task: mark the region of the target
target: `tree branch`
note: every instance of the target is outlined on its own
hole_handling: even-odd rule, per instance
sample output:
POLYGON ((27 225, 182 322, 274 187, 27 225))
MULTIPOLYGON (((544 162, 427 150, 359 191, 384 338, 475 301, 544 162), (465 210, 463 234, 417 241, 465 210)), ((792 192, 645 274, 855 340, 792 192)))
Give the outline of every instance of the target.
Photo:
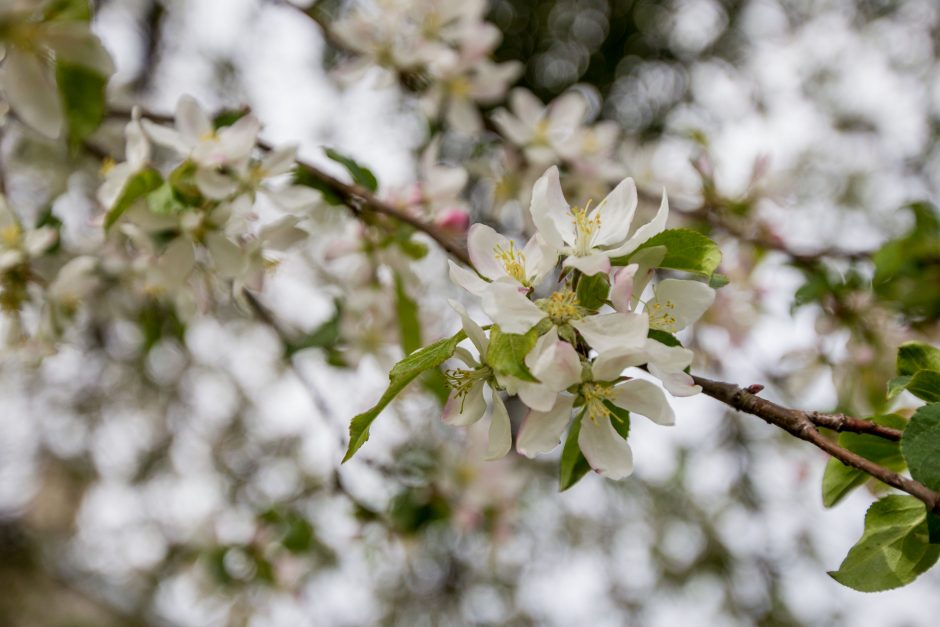
MULTIPOLYGON (((931 511, 940 512, 940 494, 918 482, 891 471, 841 446, 824 436, 818 431, 815 421, 826 422, 833 425, 856 425, 854 421, 864 422, 844 416, 808 412, 785 407, 762 398, 737 385, 692 375, 695 383, 701 386, 703 393, 737 410, 754 415, 817 447, 844 464, 859 469, 886 484, 911 495, 924 502, 931 511)), ((892 439, 894 434, 887 432, 881 436, 892 439)), ((873 430, 865 432, 874 434, 873 430)))

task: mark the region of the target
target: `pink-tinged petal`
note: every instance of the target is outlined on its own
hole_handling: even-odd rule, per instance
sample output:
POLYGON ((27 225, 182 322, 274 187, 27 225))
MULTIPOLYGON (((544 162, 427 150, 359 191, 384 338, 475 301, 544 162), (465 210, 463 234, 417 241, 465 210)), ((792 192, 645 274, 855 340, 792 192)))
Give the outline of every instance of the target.
POLYGON ((480 296, 485 292, 489 285, 486 281, 479 277, 475 272, 466 269, 458 265, 451 260, 448 260, 449 272, 449 276, 454 283, 476 296, 480 296))
POLYGON ((578 439, 578 443, 581 451, 593 470, 606 478, 616 480, 629 476, 634 468, 631 448, 627 442, 614 428, 609 417, 600 417, 595 420, 585 417, 581 423, 578 439))
POLYGON ((464 209, 446 209, 438 214, 434 221, 435 225, 454 234, 461 235, 467 231, 470 224, 470 216, 464 209))
POLYGON ((183 140, 191 146, 194 146, 213 134, 213 126, 208 116, 195 99, 188 95, 182 95, 178 101, 176 110, 175 123, 177 129, 183 140))
POLYGON ((659 369, 655 364, 650 363, 648 367, 650 373, 661 381, 668 392, 674 396, 679 397, 683 397, 692 396, 701 392, 701 387, 695 384, 693 378, 688 374, 682 371, 667 371, 659 369))
POLYGON ((624 244, 609 252, 611 257, 617 257, 627 255, 634 251, 642 244, 665 229, 668 217, 669 206, 665 189, 664 188, 661 204, 654 218, 648 223, 638 228, 634 233, 624 244))
POLYGON ((619 384, 614 387, 613 403, 617 406, 645 416, 658 424, 666 426, 673 425, 675 421, 675 415, 663 391, 656 385, 646 380, 640 379, 633 379, 619 384))
POLYGON ((524 334, 548 315, 521 293, 515 284, 499 283, 492 283, 482 294, 481 305, 484 311, 505 333, 524 334))
POLYGON ((505 406, 499 395, 494 393, 493 398, 491 416, 491 421, 488 434, 488 447, 485 458, 488 460, 492 460, 500 458, 506 455, 512 447, 512 441, 511 424, 509 416, 505 406))
POLYGON ((644 346, 648 333, 648 320, 646 315, 631 313, 609 313, 590 316, 579 320, 569 322, 584 338, 591 347, 602 354, 607 352, 622 353, 640 349, 644 346))
POLYGON ((525 271, 530 285, 535 286, 547 275, 553 270, 557 262, 558 254, 557 250, 545 243, 541 236, 536 233, 527 243, 523 249, 523 253, 525 260, 525 271))
POLYGON ((516 448, 518 452, 529 457, 533 457, 537 454, 547 452, 555 448, 560 442, 561 437, 571 417, 574 398, 568 395, 561 395, 556 400, 551 409, 545 412, 530 410, 522 424, 517 437, 516 448))
POLYGON ((463 305, 455 300, 449 299, 448 302, 453 309, 460 316, 463 330, 482 356, 485 352, 488 344, 488 340, 483 329, 471 318, 463 305))
POLYGON ((55 139, 61 135, 64 120, 61 103, 52 74, 37 56, 8 46, 4 64, 3 91, 8 102, 17 115, 29 126, 48 138, 55 139))
POLYGON ((196 173, 194 179, 199 191, 208 198, 215 200, 224 200, 238 191, 238 181, 223 173, 213 169, 205 168, 199 168, 196 173))
POLYGON ((496 255, 497 250, 509 251, 510 245, 510 240, 485 224, 477 223, 470 227, 467 240, 468 251, 473 265, 479 274, 491 280, 496 280, 507 276, 506 270, 501 262, 497 260, 496 255))
POLYGON ((615 310, 625 313, 632 310, 632 300, 634 292, 634 278, 639 267, 637 264, 631 264, 618 270, 614 273, 609 298, 615 310))
POLYGON ((468 426, 478 421, 484 414, 486 407, 483 391, 485 386, 481 380, 472 385, 465 396, 459 398, 452 396, 447 402, 444 409, 443 421, 448 424, 456 426, 468 426))
POLYGON ((594 238, 593 245, 597 247, 615 246, 623 242, 627 239, 638 202, 636 186, 632 178, 626 178, 618 184, 596 208, 592 215, 600 215, 600 226, 594 238))
POLYGON ((559 174, 557 167, 552 165, 534 184, 530 206, 530 213, 538 232, 547 244, 558 250, 564 249, 566 243, 573 244, 575 240, 575 229, 570 210, 561 188, 559 174))
POLYGON ((609 256, 601 251, 593 254, 581 257, 572 255, 565 258, 563 263, 563 267, 572 267, 589 276, 601 273, 605 274, 610 271, 611 265, 609 256))
POLYGON ((652 327, 672 332, 678 331, 698 320, 713 303, 716 294, 714 289, 699 281, 675 279, 665 279, 657 284, 654 288, 654 297, 647 305, 647 310, 649 314, 652 327))
POLYGON ((514 389, 515 393, 526 406, 533 410, 544 412, 549 411, 554 404, 558 394, 541 383, 530 382, 519 380, 514 380, 514 389))

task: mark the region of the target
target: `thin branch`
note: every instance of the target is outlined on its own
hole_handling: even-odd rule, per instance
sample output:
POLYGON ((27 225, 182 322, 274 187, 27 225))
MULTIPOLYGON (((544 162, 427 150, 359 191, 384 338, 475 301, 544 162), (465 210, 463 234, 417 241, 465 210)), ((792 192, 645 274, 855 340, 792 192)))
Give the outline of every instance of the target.
POLYGON ((871 435, 893 441, 901 441, 902 431, 881 425, 872 421, 855 418, 841 413, 814 412, 807 412, 807 416, 815 425, 823 427, 839 432, 850 432, 871 435))
MULTIPOLYGON (((931 511, 940 512, 940 494, 918 482, 891 471, 837 444, 820 433, 817 428, 813 418, 835 424, 841 421, 838 416, 787 408, 762 398, 734 384, 693 376, 695 383, 701 386, 703 393, 737 410, 754 415, 817 447, 844 464, 859 469, 886 484, 911 495, 924 502, 931 511)), ((851 424, 851 420, 845 416, 845 424, 851 424)))

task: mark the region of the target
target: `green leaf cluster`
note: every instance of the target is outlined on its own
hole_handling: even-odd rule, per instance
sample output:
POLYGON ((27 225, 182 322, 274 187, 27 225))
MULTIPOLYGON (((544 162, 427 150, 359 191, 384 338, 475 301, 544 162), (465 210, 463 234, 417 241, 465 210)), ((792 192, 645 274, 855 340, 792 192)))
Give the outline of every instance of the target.
POLYGON ((714 287, 720 287, 728 283, 727 276, 715 273, 723 257, 717 244, 705 235, 689 229, 680 228, 662 231, 645 242, 635 251, 628 256, 611 259, 613 265, 627 265, 642 251, 656 247, 665 247, 665 255, 659 263, 658 267, 686 272, 697 275, 705 279, 714 287))

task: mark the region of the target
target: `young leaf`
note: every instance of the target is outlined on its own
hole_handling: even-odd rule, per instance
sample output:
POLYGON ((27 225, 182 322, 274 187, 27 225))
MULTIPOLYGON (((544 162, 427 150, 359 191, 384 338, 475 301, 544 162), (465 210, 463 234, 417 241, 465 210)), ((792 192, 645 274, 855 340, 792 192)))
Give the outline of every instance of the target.
POLYGON ((573 486, 590 470, 590 466, 579 449, 578 439, 583 415, 582 411, 571 424, 563 449, 559 469, 559 490, 564 491, 573 486))
POLYGON ((906 342, 899 347, 897 357, 897 370, 899 376, 908 376, 916 374, 919 370, 929 370, 940 371, 940 349, 920 342, 906 342))
POLYGON ((401 345, 405 354, 409 354, 420 348, 422 343, 420 322, 418 315, 418 305, 406 292, 400 275, 395 274, 396 309, 401 345))
MULTIPOLYGON (((840 434, 838 440, 840 445, 864 457, 896 472, 904 471, 906 464, 900 449, 900 443, 881 438, 868 434, 845 433, 840 434)), ((845 465, 833 458, 827 462, 822 482, 822 495, 823 505, 828 508, 835 505, 854 489, 864 484, 871 476, 855 468, 845 465)), ((874 423, 904 431, 908 423, 903 417, 893 414, 871 417, 874 423)))
POLYGON ((106 107, 105 89, 108 78, 92 68, 67 62, 60 59, 55 63, 56 80, 69 133, 69 140, 73 148, 79 146, 83 140, 96 130, 104 118, 106 107))
POLYGON ((115 203, 107 213, 104 222, 105 230, 109 229, 135 201, 155 190, 163 184, 163 179, 159 172, 152 168, 147 168, 131 176, 125 183, 120 195, 115 203))
POLYGON ((901 444, 901 449, 909 467, 912 478, 934 490, 940 490, 940 403, 931 403, 920 408, 916 411, 902 437, 901 444))
POLYGON ((853 589, 864 592, 876 592, 900 587, 909 583, 932 566, 940 556, 940 545, 930 545, 924 504, 914 497, 903 495, 892 495, 880 499, 871 506, 865 516, 865 530, 859 541, 853 546, 838 570, 829 573, 835 580, 853 589))
MULTIPOLYGON (((687 229, 670 229, 662 232, 646 241, 639 249, 629 256, 633 257, 638 252, 651 247, 666 246, 666 254, 658 267, 673 269, 711 277, 721 261, 721 253, 716 243, 707 237, 695 231, 687 229)), ((623 265, 630 260, 617 258, 610 261, 614 265, 623 265)))
POLYGON ((589 309, 597 309, 605 303, 608 297, 609 291, 609 286, 606 274, 599 273, 594 275, 582 275, 578 281, 577 292, 577 297, 580 304, 589 309))
POLYGON ((355 183, 363 187, 372 192, 378 191, 378 182, 375 176, 371 171, 354 160, 330 148, 325 148, 324 151, 327 157, 336 162, 344 166, 349 173, 355 183))
POLYGON ((509 375, 525 381, 537 382, 524 362, 525 357, 534 347, 539 335, 537 326, 524 334, 511 334, 503 332, 495 325, 491 328, 489 340, 484 361, 499 375, 509 375))
POLYGON ((907 390, 920 399, 931 403, 936 402, 940 402, 940 371, 934 370, 920 370, 910 378, 904 386, 907 390))
POLYGON ((457 346, 466 336, 462 330, 453 336, 437 341, 407 356, 393 367, 389 375, 389 386, 374 407, 352 418, 349 429, 350 441, 343 462, 347 462, 368 439, 370 426, 381 412, 408 384, 424 371, 437 367, 452 356, 457 346))

